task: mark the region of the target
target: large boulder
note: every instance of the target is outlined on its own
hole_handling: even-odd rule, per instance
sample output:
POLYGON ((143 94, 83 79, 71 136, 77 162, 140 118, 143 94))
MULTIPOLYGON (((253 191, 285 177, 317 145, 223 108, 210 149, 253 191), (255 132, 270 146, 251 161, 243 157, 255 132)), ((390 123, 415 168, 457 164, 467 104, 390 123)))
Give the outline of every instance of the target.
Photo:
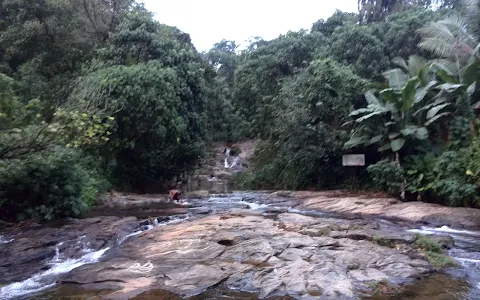
MULTIPOLYGON (((334 218, 326 221, 331 231, 325 236, 307 234, 308 230, 314 230, 323 224, 323 219, 291 214, 279 214, 278 221, 265 218, 248 210, 235 209, 235 212, 209 216, 176 225, 159 227, 129 239, 116 251, 115 255, 97 264, 81 266, 62 279, 64 283, 71 283, 89 288, 115 289, 108 297, 121 298, 130 297, 150 289, 164 289, 183 296, 198 294, 221 283, 238 289, 258 292, 261 298, 277 294, 310 295, 323 295, 327 297, 350 297, 362 290, 368 290, 372 284, 381 280, 396 282, 408 281, 431 272, 431 267, 425 259, 408 256, 412 249, 384 246, 367 239, 353 239, 347 235, 333 235, 332 232, 346 232, 353 226, 359 229, 360 224, 349 224, 339 220, 338 226, 334 226, 334 218)), ((381 236, 385 231, 380 230, 369 234, 381 236)), ((370 231, 379 226, 369 226, 370 231)))

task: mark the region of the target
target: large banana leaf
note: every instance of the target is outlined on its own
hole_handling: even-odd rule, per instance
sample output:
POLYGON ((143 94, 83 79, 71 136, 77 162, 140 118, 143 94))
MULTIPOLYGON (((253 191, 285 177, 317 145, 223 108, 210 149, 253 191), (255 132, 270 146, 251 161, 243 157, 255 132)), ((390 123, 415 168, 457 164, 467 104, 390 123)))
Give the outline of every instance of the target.
POLYGON ((445 104, 438 105, 431 108, 427 113, 426 118, 429 119, 433 118, 439 111, 446 107, 450 105, 450 103, 443 103, 445 104))
POLYGON ((462 84, 445 83, 440 85, 439 84, 438 88, 448 93, 452 93, 456 92, 460 89, 464 89, 466 85, 462 84))
POLYGON ((430 90, 437 84, 437 81, 432 81, 427 84, 427 85, 423 87, 418 89, 415 94, 415 98, 414 103, 418 103, 422 101, 430 90))
POLYGON ((460 70, 460 78, 462 83, 468 86, 479 80, 480 70, 480 60, 477 58, 467 65, 464 68, 460 70))
POLYGON ((402 70, 398 69, 394 69, 390 71, 389 70, 388 76, 389 74, 389 86, 394 89, 401 90, 403 86, 404 87, 408 80, 408 77, 402 70))
POLYGON ((423 125, 428 126, 440 118, 445 116, 451 114, 450 112, 445 112, 440 114, 439 114, 434 117, 430 119, 426 122, 425 123, 425 124, 423 125))
POLYGON ((397 152, 402 149, 406 141, 402 138, 399 138, 392 141, 391 140, 390 146, 393 152, 397 152))
POLYGON ((415 99, 416 89, 419 79, 415 76, 408 80, 406 84, 403 86, 402 91, 401 105, 399 110, 403 113, 407 112, 414 104, 415 99))

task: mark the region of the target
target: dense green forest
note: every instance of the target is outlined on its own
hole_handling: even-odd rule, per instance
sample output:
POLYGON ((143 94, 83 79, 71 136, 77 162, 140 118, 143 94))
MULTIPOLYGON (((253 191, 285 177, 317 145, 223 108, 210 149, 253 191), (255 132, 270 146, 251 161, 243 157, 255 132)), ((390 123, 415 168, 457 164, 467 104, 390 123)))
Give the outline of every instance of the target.
POLYGON ((480 141, 476 108, 480 106, 478 81, 480 77, 480 1, 438 1, 406 0, 376 1, 358 0, 359 14, 337 12, 326 20, 318 20, 309 31, 289 32, 269 42, 258 37, 242 51, 234 41, 221 40, 210 51, 198 53, 186 32, 160 23, 141 5, 132 0, 38 0, 0 0, 0 218, 7 221, 34 218, 48 219, 79 215, 94 204, 99 194, 112 188, 140 192, 148 182, 169 182, 194 170, 211 144, 216 141, 233 142, 245 139, 259 140, 251 168, 235 180, 245 188, 299 189, 354 188, 380 189, 406 199, 432 201, 454 206, 479 206, 480 168, 480 141), (369 167, 354 170, 341 167, 341 156, 346 153, 365 153, 369 167))

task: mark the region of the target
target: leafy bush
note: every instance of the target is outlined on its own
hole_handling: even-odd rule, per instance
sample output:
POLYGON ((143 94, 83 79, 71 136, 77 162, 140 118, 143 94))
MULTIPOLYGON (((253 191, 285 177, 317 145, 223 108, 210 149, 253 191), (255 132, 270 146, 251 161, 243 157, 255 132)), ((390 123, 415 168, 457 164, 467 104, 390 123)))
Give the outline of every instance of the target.
POLYGON ((289 80, 285 80, 278 96, 272 99, 271 109, 273 126, 264 129, 268 138, 256 148, 252 163, 254 168, 250 173, 249 185, 264 188, 279 188, 296 189, 309 187, 328 188, 338 186, 345 178, 345 168, 341 165, 342 146, 347 137, 345 132, 338 128, 345 122, 354 102, 361 94, 364 82, 349 69, 329 59, 313 61, 310 66, 289 80))
POLYGON ((443 202, 448 205, 453 206, 470 206, 474 203, 477 196, 477 190, 478 186, 474 184, 474 176, 473 172, 469 171, 469 165, 473 167, 477 154, 472 148, 456 151, 446 151, 437 158, 432 154, 426 154, 407 157, 405 165, 407 177, 407 191, 413 194, 417 194, 421 199, 438 202, 443 202))
POLYGON ((78 152, 71 150, 59 148, 55 148, 51 151, 46 151, 32 154, 23 159, 0 160, 0 208, 2 212, 2 218, 9 220, 16 219, 20 221, 29 218, 38 218, 48 220, 55 218, 79 215, 95 202, 98 193, 107 190, 108 184, 95 169, 88 167, 93 165, 94 161, 88 161, 78 152))
POLYGON ((480 187, 480 136, 473 139, 469 147, 464 150, 464 157, 467 170, 466 169, 466 174, 469 178, 469 182, 473 183, 478 187, 480 187))
POLYGON ((435 182, 435 175, 433 169, 435 165, 436 158, 431 152, 426 154, 409 156, 405 158, 404 168, 406 169, 406 191, 412 194, 418 194, 417 200, 428 199, 432 194, 433 190, 433 186, 435 182))
POLYGON ((434 191, 440 196, 444 198, 446 203, 451 206, 468 206, 472 205, 477 194, 476 186, 467 182, 466 174, 467 168, 464 156, 463 155, 463 151, 453 152, 455 151, 447 151, 438 158, 434 167, 434 172, 436 175, 436 180, 433 186, 434 191))
POLYGON ((371 165, 367 168, 367 171, 370 175, 373 182, 377 188, 381 190, 386 191, 391 194, 397 194, 400 192, 401 186, 404 180, 404 170, 398 167, 395 162, 386 159, 380 161, 375 164, 371 165))
POLYGON ((162 180, 167 181, 194 169, 204 153, 206 141, 209 137, 208 129, 219 125, 207 122, 206 117, 215 109, 216 103, 207 103, 207 95, 216 92, 207 88, 206 65, 190 43, 185 43, 180 40, 182 35, 173 28, 168 28, 152 19, 147 13, 132 13, 108 39, 104 48, 99 51, 101 60, 93 61, 86 75, 79 80, 70 98, 70 105, 81 104, 79 111, 88 109, 105 112, 115 118, 109 135, 100 137, 108 139, 102 153, 106 159, 114 158, 117 166, 113 172, 117 186, 143 192, 145 183, 154 180, 162 180), (215 107, 205 107, 211 104, 215 107))

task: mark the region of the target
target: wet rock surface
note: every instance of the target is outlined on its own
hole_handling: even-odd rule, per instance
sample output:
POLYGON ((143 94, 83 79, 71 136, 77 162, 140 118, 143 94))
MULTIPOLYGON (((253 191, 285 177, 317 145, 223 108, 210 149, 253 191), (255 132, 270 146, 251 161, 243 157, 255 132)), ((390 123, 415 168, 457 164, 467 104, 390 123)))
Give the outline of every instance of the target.
POLYGON ((50 224, 50 226, 38 226, 33 225, 28 228, 21 231, 9 231, 8 234, 12 238, 12 242, 0 244, 0 283, 6 283, 24 280, 34 274, 47 268, 46 263, 52 259, 58 252, 62 252, 65 257, 76 258, 84 254, 83 250, 87 248, 98 249, 115 246, 119 238, 133 231, 138 225, 138 220, 134 217, 126 218, 114 217, 110 217, 92 218, 81 220, 74 219, 66 220, 59 224, 50 224))
MULTIPOLYGON (((142 293, 146 290, 159 288, 185 296, 201 293, 208 288, 222 283, 232 288, 259 293, 260 298, 280 294, 287 294, 300 296, 315 293, 327 296, 352 297, 360 290, 367 289, 372 282, 383 280, 394 282, 405 282, 431 272, 431 267, 425 259, 410 256, 410 248, 407 243, 397 248, 380 245, 359 234, 351 236, 347 233, 353 228, 358 231, 362 225, 370 231, 363 236, 376 235, 390 239, 391 232, 376 229, 376 224, 351 224, 339 219, 337 224, 334 219, 324 220, 292 213, 278 214, 278 220, 264 218, 262 214, 237 209, 233 212, 210 216, 179 224, 156 228, 128 240, 116 251, 115 255, 99 263, 80 267, 64 277, 62 282, 92 288, 117 290, 105 297, 110 298, 122 298, 142 293), (308 234, 317 230, 323 234, 308 234), (324 231, 322 226, 328 226, 329 230, 324 231)), ((395 239, 392 243, 405 241, 395 239)), ((406 240, 410 240, 414 235, 410 235, 406 240)))
MULTIPOLYGON (((0 271, 2 275, 0 285, 22 280, 49 269, 49 263, 60 253, 63 259, 75 259, 85 254, 85 250, 102 252, 100 261, 95 259, 60 274, 46 283, 59 282, 64 295, 74 295, 73 290, 87 291, 103 299, 174 299, 172 295, 180 297, 195 295, 200 299, 218 291, 219 287, 253 293, 254 299, 274 296, 298 299, 357 299, 360 295, 374 293, 378 283, 400 284, 418 282, 418 278, 430 278, 434 270, 423 253, 413 248, 417 233, 405 231, 421 225, 417 223, 396 221, 343 211, 332 213, 311 209, 305 210, 310 198, 291 198, 291 192, 263 193, 251 193, 243 192, 188 199, 189 206, 170 205, 156 206, 156 197, 128 195, 132 201, 154 201, 149 205, 126 205, 125 209, 104 207, 94 212, 95 217, 78 220, 68 220, 61 224, 50 224, 0 234, 0 271), (132 215, 136 217, 102 217, 95 214, 107 214, 132 215)), ((480 249, 471 233, 453 238, 440 231, 430 237, 453 253, 475 267, 480 249), (462 249, 454 248, 457 244, 466 243, 462 249)), ((356 200, 358 206, 365 200, 361 197, 356 200)), ((224 299, 221 295, 208 299, 224 299)), ((58 299, 56 295, 46 299, 58 299)))
POLYGON ((459 228, 480 229, 480 213, 478 209, 472 208, 461 208, 447 207, 435 204, 414 201, 405 203, 398 200, 382 194, 374 194, 368 193, 363 195, 356 193, 341 191, 317 192, 301 191, 303 192, 282 192, 282 195, 288 195, 301 201, 301 207, 305 209, 312 209, 340 213, 381 217, 428 224, 435 226, 447 226, 459 228))

